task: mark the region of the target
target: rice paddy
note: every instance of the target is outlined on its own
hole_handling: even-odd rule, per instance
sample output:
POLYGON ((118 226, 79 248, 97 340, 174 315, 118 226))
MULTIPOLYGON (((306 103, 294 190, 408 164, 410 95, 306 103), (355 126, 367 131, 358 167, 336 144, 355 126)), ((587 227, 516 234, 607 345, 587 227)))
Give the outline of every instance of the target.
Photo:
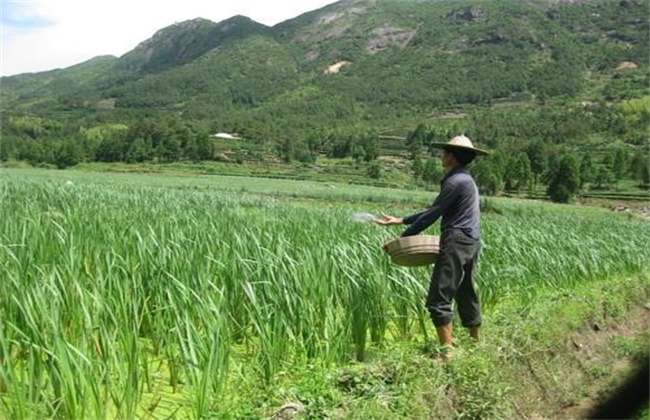
MULTIPOLYGON (((237 398, 241 382, 252 381, 267 387, 292 367, 365 360, 368 350, 388 341, 428 340, 433 332, 423 304, 430 269, 392 266, 380 245, 402 231, 354 221, 354 213, 386 211, 401 214, 413 213, 433 198, 432 193, 333 184, 212 176, 180 176, 105 174, 35 170, 4 170, 0 176, 0 302, 2 322, 0 332, 0 418, 200 418, 222 416, 228 401, 237 398)), ((503 297, 518 296, 524 301, 549 288, 567 288, 616 275, 650 272, 650 229, 647 221, 602 210, 493 199, 500 211, 485 213, 482 224, 484 246, 478 273, 479 292, 487 316, 503 297)))

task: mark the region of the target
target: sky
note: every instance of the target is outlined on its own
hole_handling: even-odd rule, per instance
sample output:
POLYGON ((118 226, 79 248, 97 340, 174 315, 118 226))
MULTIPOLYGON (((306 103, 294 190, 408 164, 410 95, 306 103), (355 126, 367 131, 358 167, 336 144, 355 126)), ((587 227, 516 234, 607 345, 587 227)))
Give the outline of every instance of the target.
POLYGON ((270 26, 332 3, 337 0, 0 0, 0 76, 44 71, 72 66, 101 55, 113 55, 118 57, 132 50, 140 43, 150 38, 157 31, 175 23, 200 17, 218 22, 236 15, 244 15, 260 23, 270 26))

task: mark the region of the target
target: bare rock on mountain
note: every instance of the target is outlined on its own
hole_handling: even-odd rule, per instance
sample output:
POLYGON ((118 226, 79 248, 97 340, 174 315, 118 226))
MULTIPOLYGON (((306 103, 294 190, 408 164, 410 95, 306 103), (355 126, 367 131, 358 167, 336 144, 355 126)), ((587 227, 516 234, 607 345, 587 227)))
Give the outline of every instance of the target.
POLYGON ((396 45, 400 47, 406 46, 415 35, 416 31, 411 29, 411 31, 393 27, 385 23, 384 25, 372 31, 375 38, 369 40, 366 49, 372 53, 375 53, 391 45, 396 45))

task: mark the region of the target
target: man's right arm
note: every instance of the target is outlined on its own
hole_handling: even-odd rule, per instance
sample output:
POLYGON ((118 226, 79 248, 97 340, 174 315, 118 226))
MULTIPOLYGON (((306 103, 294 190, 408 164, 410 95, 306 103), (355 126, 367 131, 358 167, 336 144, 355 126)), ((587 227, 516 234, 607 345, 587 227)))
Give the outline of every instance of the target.
POLYGON ((410 236, 418 234, 437 221, 439 217, 447 211, 455 199, 456 189, 450 177, 443 185, 440 193, 429 208, 424 211, 403 219, 404 224, 410 225, 402 234, 401 236, 410 236))

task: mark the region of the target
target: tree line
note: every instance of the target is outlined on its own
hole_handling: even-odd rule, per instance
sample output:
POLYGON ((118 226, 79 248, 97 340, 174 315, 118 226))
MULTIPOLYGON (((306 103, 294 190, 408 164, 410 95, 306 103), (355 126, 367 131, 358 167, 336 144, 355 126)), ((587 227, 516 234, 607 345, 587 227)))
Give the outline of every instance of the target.
MULTIPOLYGON (((617 140, 605 148, 585 147, 580 148, 572 144, 552 144, 538 138, 530 141, 520 142, 501 142, 494 146, 490 155, 475 160, 471 165, 471 171, 481 192, 488 195, 532 193, 545 187, 544 192, 554 202, 568 202, 588 187, 595 190, 611 188, 623 179, 633 179, 640 188, 650 187, 650 155, 647 147, 630 145, 617 140)), ((422 184, 437 184, 444 175, 432 143, 444 142, 458 134, 456 127, 450 130, 433 128, 420 125, 414 130, 409 132, 405 139, 405 147, 412 162, 413 177, 422 184)), ((471 131, 467 131, 470 138, 475 134, 471 131)))
MULTIPOLYGON (((400 155, 407 159, 414 181, 424 186, 436 185, 443 176, 436 150, 431 145, 436 142, 444 142, 458 134, 464 133, 492 151, 490 156, 477 160, 471 168, 482 194, 538 194, 542 191, 554 201, 567 202, 585 188, 600 189, 610 188, 623 179, 633 179, 642 188, 650 185, 648 163, 650 159, 644 138, 649 129, 650 113, 645 106, 647 99, 624 101, 612 108, 591 104, 588 108, 477 112, 465 119, 446 126, 419 124, 402 139, 385 140, 377 129, 360 126, 348 127, 314 128, 302 134, 254 131, 253 139, 244 139, 238 147, 255 149, 255 153, 236 152, 236 162, 241 163, 253 154, 257 160, 275 157, 286 163, 295 161, 314 165, 321 156, 336 159, 352 158, 357 164, 366 166, 369 178, 382 177, 382 168, 378 159, 385 154, 400 155)), ((14 115, 3 120, 0 158, 26 161, 34 165, 47 164, 63 168, 90 161, 136 163, 216 160, 222 158, 215 151, 215 138, 210 134, 216 132, 217 122, 209 128, 170 116, 132 119, 129 124, 106 122, 89 127, 34 116, 14 115)))
POLYGON ((138 163, 151 161, 160 162, 171 162, 185 160, 197 162, 214 159, 214 145, 209 133, 179 120, 169 118, 136 120, 129 126, 117 123, 102 124, 91 128, 79 127, 74 129, 44 118, 22 116, 9 118, 5 127, 3 138, 0 144, 0 156, 2 160, 14 159, 28 162, 33 165, 50 164, 63 169, 85 161, 138 163))

